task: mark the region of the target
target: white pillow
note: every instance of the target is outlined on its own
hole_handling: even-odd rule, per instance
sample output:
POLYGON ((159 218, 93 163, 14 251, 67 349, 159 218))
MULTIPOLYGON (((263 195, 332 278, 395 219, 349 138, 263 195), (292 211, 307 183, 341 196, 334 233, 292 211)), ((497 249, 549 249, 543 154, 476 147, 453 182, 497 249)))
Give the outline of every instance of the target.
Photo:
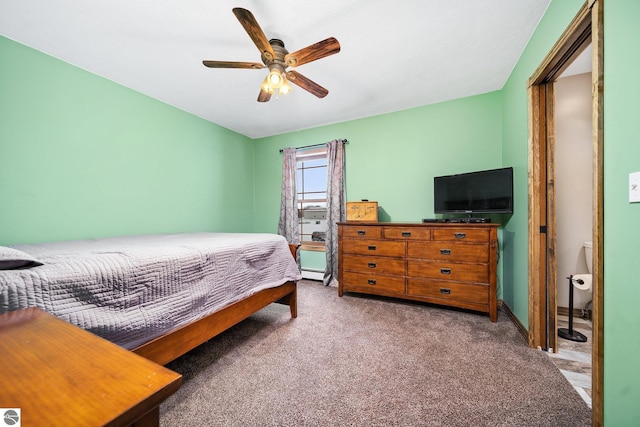
POLYGON ((33 267, 43 265, 43 263, 35 259, 35 258, 28 254, 19 250, 7 247, 0 246, 0 270, 7 270, 25 268, 33 267))

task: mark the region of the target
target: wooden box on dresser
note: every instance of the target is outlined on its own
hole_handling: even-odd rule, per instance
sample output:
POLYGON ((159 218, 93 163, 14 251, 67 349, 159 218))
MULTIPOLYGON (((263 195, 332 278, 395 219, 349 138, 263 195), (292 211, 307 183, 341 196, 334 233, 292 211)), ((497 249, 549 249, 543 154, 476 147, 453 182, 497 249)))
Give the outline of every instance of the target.
POLYGON ((356 292, 408 299, 456 307, 488 313, 492 322, 497 321, 496 277, 498 253, 497 230, 500 224, 486 223, 404 223, 344 222, 338 224, 339 232, 339 297, 345 292, 356 292))

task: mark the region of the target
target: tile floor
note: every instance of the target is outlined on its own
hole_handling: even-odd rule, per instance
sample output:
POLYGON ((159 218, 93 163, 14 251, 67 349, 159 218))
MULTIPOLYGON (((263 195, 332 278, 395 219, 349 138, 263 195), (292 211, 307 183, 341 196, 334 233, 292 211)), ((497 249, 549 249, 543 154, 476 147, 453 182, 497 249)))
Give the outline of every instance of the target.
MULTIPOLYGON (((591 349, 592 341, 592 324, 591 320, 574 317, 573 322, 573 329, 581 333, 587 337, 587 342, 582 343, 573 341, 558 337, 558 353, 549 353, 554 363, 582 397, 591 409, 592 404, 591 395, 592 389, 591 385, 592 361, 591 349)), ((558 328, 568 328, 568 316, 562 316, 558 315, 558 328)))

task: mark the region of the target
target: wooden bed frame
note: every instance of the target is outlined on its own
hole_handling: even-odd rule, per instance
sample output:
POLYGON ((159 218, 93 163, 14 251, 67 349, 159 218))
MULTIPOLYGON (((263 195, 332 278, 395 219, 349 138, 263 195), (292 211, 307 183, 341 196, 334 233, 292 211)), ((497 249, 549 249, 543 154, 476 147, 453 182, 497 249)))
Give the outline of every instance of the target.
MULTIPOLYGON (((164 365, 228 329, 270 304, 274 302, 289 305, 292 319, 297 317, 297 283, 291 281, 274 288, 265 289, 244 299, 234 303, 223 309, 152 340, 132 350, 135 353, 159 364, 164 365)), ((298 245, 288 245, 295 259, 298 245)))

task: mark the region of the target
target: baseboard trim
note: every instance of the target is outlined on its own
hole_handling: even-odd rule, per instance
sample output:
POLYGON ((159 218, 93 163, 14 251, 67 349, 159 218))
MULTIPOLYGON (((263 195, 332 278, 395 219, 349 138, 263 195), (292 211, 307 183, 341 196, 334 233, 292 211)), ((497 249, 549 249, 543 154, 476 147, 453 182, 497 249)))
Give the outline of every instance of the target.
MULTIPOLYGON (((498 300, 498 308, 503 311, 516 327, 527 344, 529 342, 528 338, 529 334, 528 330, 525 328, 508 306, 503 300, 498 300)), ((564 307, 557 307, 557 311, 558 315, 568 316, 569 312, 568 308, 564 307)), ((582 309, 574 309, 574 318, 582 318, 582 309)), ((591 310, 589 310, 587 319, 591 319, 591 310)))
POLYGON ((498 306, 509 318, 516 327, 521 334, 524 340, 528 345, 529 341, 529 332, 518 319, 515 315, 502 299, 498 301, 498 306))

